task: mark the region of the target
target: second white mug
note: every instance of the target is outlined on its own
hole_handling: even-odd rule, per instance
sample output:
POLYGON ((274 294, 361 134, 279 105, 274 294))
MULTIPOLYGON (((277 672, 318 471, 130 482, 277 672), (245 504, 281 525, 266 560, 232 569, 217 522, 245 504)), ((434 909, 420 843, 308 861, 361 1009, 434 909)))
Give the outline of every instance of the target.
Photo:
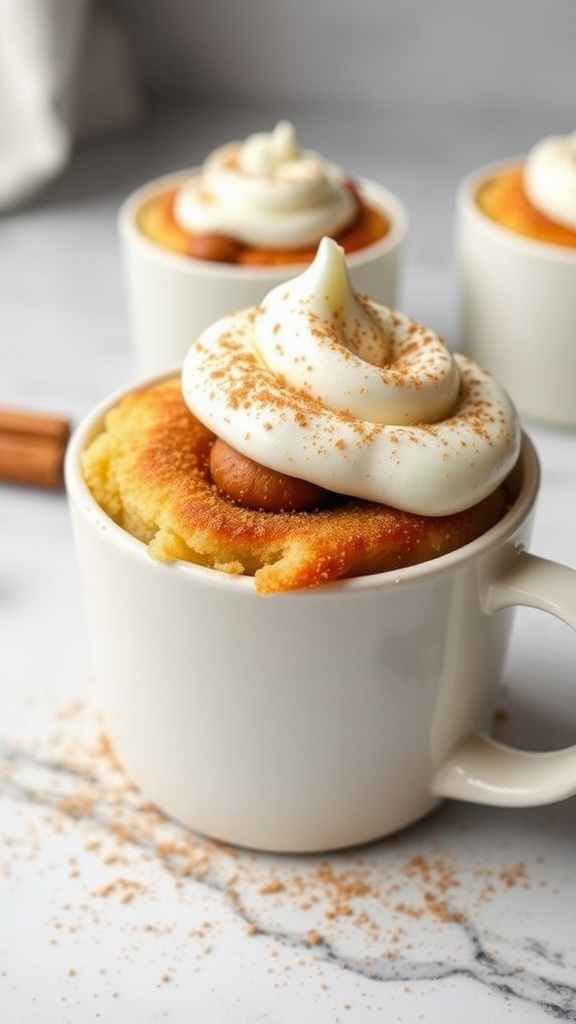
MULTIPOLYGON (((191 344, 203 329, 230 312, 258 305, 271 288, 293 277, 300 268, 294 265, 276 266, 245 266, 207 261, 171 252, 144 236, 138 225, 138 214, 144 203, 157 193, 167 190, 200 171, 196 168, 165 176, 140 187, 124 200, 118 215, 119 234, 134 355, 138 375, 155 374, 181 362, 191 344)), ((348 256, 347 261, 356 291, 370 295, 376 301, 396 308, 405 240, 408 229, 408 214, 401 200, 381 185, 359 178, 358 186, 364 198, 385 212, 391 227, 383 238, 348 256)))
POLYGON ((522 416, 562 426, 576 427, 576 249, 532 240, 494 222, 478 207, 477 196, 481 185, 511 165, 517 166, 522 160, 518 159, 481 168, 470 175, 459 186, 457 197, 457 238, 462 318, 459 347, 493 374, 506 387, 522 416))

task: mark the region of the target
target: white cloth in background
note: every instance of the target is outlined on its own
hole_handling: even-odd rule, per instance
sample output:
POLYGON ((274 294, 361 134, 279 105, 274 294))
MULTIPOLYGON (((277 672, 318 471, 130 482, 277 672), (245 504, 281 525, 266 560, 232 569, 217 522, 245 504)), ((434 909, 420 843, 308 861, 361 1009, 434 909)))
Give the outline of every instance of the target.
POLYGON ((37 193, 66 167, 78 138, 127 124, 139 116, 140 104, 128 49, 121 27, 109 11, 99 7, 94 0, 0 0, 0 211, 20 206, 37 193))

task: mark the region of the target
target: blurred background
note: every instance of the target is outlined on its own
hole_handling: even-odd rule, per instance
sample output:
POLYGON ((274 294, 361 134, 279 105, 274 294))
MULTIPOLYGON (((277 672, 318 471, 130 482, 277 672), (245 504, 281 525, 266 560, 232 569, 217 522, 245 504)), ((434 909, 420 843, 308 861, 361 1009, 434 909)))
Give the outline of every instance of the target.
POLYGON ((410 210, 411 224, 401 303, 407 313, 425 320, 458 347, 458 303, 453 251, 454 196, 459 180, 477 165, 526 151, 539 137, 576 129, 576 6, 573 0, 356 0, 351 5, 340 0, 242 0, 25 0, 0 0, 0 399, 44 402, 48 399, 76 412, 133 372, 116 239, 116 214, 123 197, 135 186, 158 174, 201 162, 214 145, 271 127, 280 118, 292 119, 302 146, 318 150, 351 172, 374 178, 398 193, 410 210), (74 385, 55 369, 55 363, 74 365, 74 385))
POLYGON ((184 0, 111 0, 110 9, 116 11, 128 29, 134 55, 145 86, 155 95, 254 102, 266 97, 273 102, 368 105, 375 111, 399 115, 413 111, 472 107, 475 113, 517 108, 549 110, 557 107, 573 115, 575 15, 573 0, 485 0, 481 3, 452 0, 360 0, 317 0, 312 4, 303 0, 245 0, 237 5, 227 0, 211 0, 210 4, 184 0))

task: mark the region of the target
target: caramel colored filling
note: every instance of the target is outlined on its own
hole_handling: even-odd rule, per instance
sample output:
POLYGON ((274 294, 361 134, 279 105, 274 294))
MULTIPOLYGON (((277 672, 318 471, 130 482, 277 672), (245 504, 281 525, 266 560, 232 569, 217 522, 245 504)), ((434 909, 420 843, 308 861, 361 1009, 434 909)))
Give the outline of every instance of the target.
POLYGON ((235 502, 248 508, 273 512, 310 510, 319 507, 325 503, 329 493, 317 485, 304 480, 275 471, 239 453, 220 438, 216 438, 211 448, 209 464, 211 477, 221 493, 235 502))
MULTIPOLYGON (((140 231, 148 238, 164 248, 184 256, 216 262, 233 263, 249 266, 263 266, 307 264, 313 259, 316 251, 315 247, 288 251, 257 248, 241 244, 229 237, 217 235, 197 235, 184 231, 175 220, 173 211, 176 189, 172 188, 154 196, 143 205, 138 214, 137 221, 140 231)), ((355 220, 334 238, 347 254, 357 251, 383 238, 390 229, 390 224, 385 215, 360 196, 352 183, 348 186, 355 195, 358 211, 355 220)))
POLYGON ((479 188, 476 198, 479 208, 491 219, 502 226, 518 234, 541 242, 576 248, 576 232, 569 229, 551 220, 535 208, 528 199, 524 191, 522 170, 519 166, 501 172, 488 180, 479 188))

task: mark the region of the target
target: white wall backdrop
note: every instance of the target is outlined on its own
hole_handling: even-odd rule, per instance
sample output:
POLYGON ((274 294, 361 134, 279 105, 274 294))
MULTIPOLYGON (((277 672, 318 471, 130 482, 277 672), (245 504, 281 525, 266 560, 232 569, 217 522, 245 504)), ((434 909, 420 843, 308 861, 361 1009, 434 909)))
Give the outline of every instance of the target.
POLYGON ((414 105, 433 108, 436 104, 557 108, 571 114, 576 125, 576 0, 313 0, 109 0, 127 18, 137 59, 148 85, 156 92, 214 99, 317 101, 370 104, 400 110, 414 105))
POLYGON ((453 259, 454 196, 460 178, 483 163, 524 152, 543 135, 576 131, 576 0, 252 0, 107 0, 126 22, 139 75, 147 92, 156 98, 182 100, 180 116, 168 108, 155 120, 155 144, 141 153, 140 179, 200 160, 214 144, 271 126, 281 116, 293 120, 302 144, 319 150, 351 171, 385 183, 402 197, 410 210, 411 224, 403 303, 406 311, 436 326, 449 340, 458 343, 456 275, 453 259))

